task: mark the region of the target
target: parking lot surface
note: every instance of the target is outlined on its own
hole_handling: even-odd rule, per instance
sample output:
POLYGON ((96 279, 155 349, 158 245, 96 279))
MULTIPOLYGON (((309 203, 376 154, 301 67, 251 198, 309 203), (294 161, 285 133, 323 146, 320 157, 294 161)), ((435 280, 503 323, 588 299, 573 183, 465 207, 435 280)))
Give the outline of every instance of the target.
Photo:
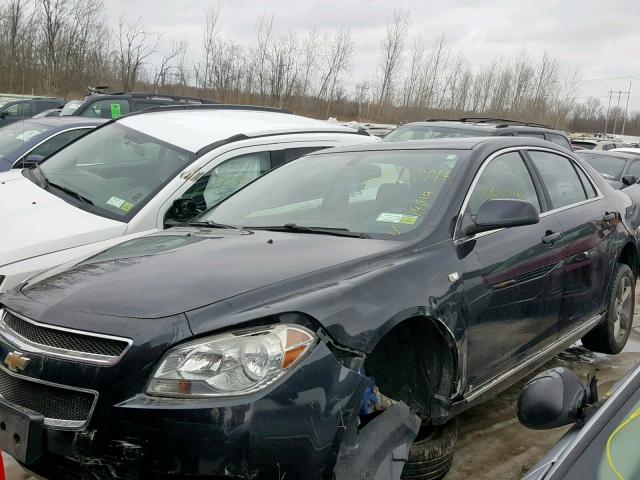
MULTIPOLYGON (((452 468, 445 480, 510 480, 519 479, 529 469, 556 443, 569 427, 540 431, 528 430, 519 424, 515 415, 515 408, 518 394, 526 380, 535 375, 533 374, 496 397, 462 414, 459 418, 461 431, 452 468)), ((630 338, 624 351, 616 356, 593 353, 583 348, 579 343, 559 355, 539 370, 543 370, 558 366, 564 366, 570 368, 584 380, 590 372, 596 373, 599 393, 602 399, 609 388, 640 360, 640 293, 637 293, 634 324, 630 338)), ((28 475, 9 458, 5 456, 6 480, 36 480, 28 475)))

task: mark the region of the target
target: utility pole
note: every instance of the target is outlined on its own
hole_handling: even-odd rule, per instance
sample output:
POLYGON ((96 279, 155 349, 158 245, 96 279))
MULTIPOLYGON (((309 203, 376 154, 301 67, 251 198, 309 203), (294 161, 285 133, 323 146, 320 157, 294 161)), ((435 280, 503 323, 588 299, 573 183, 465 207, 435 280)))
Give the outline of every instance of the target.
POLYGON ((613 93, 610 89, 609 94, 609 99, 607 111, 605 119, 604 135, 606 138, 607 133, 607 129, 609 116, 610 110, 611 101, 612 93, 613 93))
POLYGON ((629 88, 627 94, 627 100, 623 119, 622 130, 621 134, 623 137, 624 133, 625 127, 628 110, 628 108, 630 97, 631 87, 632 83, 630 80, 629 88))
POLYGON ((619 108, 621 96, 623 92, 619 91, 618 92, 614 92, 618 94, 618 98, 615 115, 614 116, 614 123, 613 130, 612 134, 615 135, 617 124, 619 108))

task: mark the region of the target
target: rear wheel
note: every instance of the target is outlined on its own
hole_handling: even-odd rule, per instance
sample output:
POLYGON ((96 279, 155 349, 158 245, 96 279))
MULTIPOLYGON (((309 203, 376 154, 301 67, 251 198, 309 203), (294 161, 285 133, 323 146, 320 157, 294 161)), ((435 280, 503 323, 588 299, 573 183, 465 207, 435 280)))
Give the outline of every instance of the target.
POLYGON ((453 419, 443 426, 426 426, 422 427, 410 449, 407 461, 404 466, 401 478, 405 480, 419 479, 424 480, 438 480, 444 478, 451 466, 453 459, 455 445, 457 441, 458 431, 457 420, 453 419))
POLYGON ((635 298, 635 279, 630 267, 624 264, 618 264, 614 271, 614 279, 609 293, 607 313, 604 321, 582 338, 583 345, 590 350, 608 354, 618 354, 624 347, 629 337, 633 321, 635 298))

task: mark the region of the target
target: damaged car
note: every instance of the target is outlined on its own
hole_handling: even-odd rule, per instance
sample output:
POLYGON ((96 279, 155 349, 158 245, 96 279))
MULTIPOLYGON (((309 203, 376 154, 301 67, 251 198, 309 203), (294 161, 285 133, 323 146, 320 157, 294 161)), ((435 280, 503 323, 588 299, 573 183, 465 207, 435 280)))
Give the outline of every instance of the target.
POLYGON ((349 146, 317 152, 292 161, 259 178, 185 225, 132 240, 36 275, 0 297, 0 428, 0 446, 29 470, 53 478, 145 479, 170 478, 398 478, 404 462, 404 478, 442 479, 451 465, 456 441, 456 415, 503 390, 579 339, 588 349, 614 354, 622 350, 630 334, 638 256, 633 220, 636 209, 628 196, 612 188, 595 170, 563 148, 535 138, 487 137, 349 146))

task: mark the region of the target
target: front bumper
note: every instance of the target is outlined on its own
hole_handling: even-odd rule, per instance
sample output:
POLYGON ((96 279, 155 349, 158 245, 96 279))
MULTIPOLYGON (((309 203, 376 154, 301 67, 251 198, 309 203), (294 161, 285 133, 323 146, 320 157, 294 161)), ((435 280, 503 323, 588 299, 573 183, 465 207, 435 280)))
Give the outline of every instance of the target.
MULTIPOLYGON (((125 479, 201 477, 254 478, 291 478, 315 479, 330 478, 346 425, 355 420, 368 379, 340 364, 326 345, 321 342, 299 366, 269 388, 251 395, 228 398, 196 399, 174 399, 150 397, 140 393, 118 403, 103 388, 87 428, 71 431, 45 425, 42 435, 42 456, 27 469, 49 478, 88 478, 125 479)), ((70 362, 48 359, 47 362, 59 362, 61 367, 70 362)))

